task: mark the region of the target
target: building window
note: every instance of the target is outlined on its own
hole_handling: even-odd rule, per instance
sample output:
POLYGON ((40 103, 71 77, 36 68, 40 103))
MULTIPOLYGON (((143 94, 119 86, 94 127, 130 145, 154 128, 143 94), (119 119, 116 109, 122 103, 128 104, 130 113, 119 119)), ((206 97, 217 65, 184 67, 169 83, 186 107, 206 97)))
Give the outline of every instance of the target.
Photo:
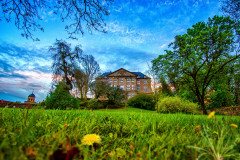
POLYGON ((123 79, 120 79, 120 82, 123 83, 123 79))
POLYGON ((131 96, 129 92, 128 94, 128 98, 132 97, 131 96))
POLYGON ((144 81, 144 84, 147 84, 147 81, 144 81))
POLYGON ((112 79, 109 79, 109 82, 112 83, 112 79))
POLYGON ((117 85, 114 85, 114 87, 117 87, 117 85))
POLYGON ((136 80, 133 78, 132 81, 133 82, 136 80))
POLYGON ((137 84, 140 84, 140 81, 138 79, 137 84))
POLYGON ((130 85, 127 85, 127 90, 130 90, 130 85))
POLYGON ((135 93, 132 93, 132 97, 136 96, 135 95, 135 93))
POLYGON ((140 86, 139 87, 138 85, 137 90, 140 91, 140 86))
POLYGON ((127 82, 130 82, 130 79, 127 79, 127 82))
POLYGON ((117 79, 114 79, 114 82, 117 82, 117 79))
POLYGON ((119 87, 123 90, 124 90, 124 86, 122 85, 119 87))
POLYGON ((135 90, 135 85, 132 85, 132 90, 135 90))
POLYGON ((144 91, 147 91, 148 87, 146 85, 144 88, 144 91))

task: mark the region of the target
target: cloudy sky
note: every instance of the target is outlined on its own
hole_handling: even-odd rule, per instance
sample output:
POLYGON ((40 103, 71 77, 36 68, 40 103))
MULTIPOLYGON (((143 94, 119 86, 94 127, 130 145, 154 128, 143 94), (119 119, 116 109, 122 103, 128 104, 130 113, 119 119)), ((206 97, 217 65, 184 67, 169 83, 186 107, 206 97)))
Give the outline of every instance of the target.
POLYGON ((80 43, 85 54, 92 54, 100 65, 101 72, 110 71, 114 71, 120 68, 124 68, 130 71, 139 71, 144 73, 148 69, 147 64, 149 63, 160 54, 164 54, 164 50, 167 49, 168 44, 173 41, 176 35, 186 33, 187 29, 196 23, 202 21, 207 21, 208 18, 217 15, 221 15, 219 0, 115 0, 113 4, 110 8, 110 16, 105 18, 108 33, 93 32, 92 35, 86 32, 83 36, 78 34, 78 40, 73 40, 67 39, 67 34, 64 29, 65 24, 60 21, 51 11, 41 13, 42 19, 41 23, 46 31, 42 32, 33 32, 40 40, 38 43, 21 37, 21 31, 17 30, 13 23, 8 23, 0 20, 0 99, 12 101, 25 101, 30 93, 34 90, 37 102, 42 101, 47 95, 51 86, 52 77, 51 64, 52 64, 51 55, 48 51, 49 47, 58 39, 62 39, 74 46, 80 43))

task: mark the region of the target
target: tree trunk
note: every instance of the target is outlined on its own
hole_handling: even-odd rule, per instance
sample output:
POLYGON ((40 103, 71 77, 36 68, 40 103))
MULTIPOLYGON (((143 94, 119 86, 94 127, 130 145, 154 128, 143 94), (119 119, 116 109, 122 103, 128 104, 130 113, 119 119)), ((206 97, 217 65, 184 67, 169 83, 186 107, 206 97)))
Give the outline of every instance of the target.
POLYGON ((83 98, 83 87, 81 87, 81 92, 80 90, 81 94, 81 98, 83 98))
POLYGON ((239 101, 240 97, 239 90, 239 80, 238 79, 236 80, 235 78, 235 84, 236 98, 236 105, 239 106, 239 101))
POLYGON ((198 93, 197 96, 198 101, 200 104, 202 108, 203 114, 206 115, 208 114, 206 108, 204 101, 204 97, 205 99, 204 94, 204 92, 202 96, 199 91, 198 89, 197 92, 198 93))
POLYGON ((205 106, 204 100, 200 102, 200 104, 202 108, 203 114, 206 115, 208 114, 205 106))
POLYGON ((159 112, 158 107, 158 97, 156 91, 155 89, 155 91, 156 102, 157 114, 159 112))

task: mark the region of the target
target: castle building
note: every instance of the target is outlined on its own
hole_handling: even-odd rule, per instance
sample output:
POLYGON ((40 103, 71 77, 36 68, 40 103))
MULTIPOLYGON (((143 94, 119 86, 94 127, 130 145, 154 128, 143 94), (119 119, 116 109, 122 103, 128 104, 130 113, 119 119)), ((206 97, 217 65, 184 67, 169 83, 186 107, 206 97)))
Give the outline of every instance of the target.
MULTIPOLYGON (((98 77, 97 76, 96 81, 101 81, 109 83, 110 85, 115 87, 118 86, 124 90, 128 93, 128 98, 134 97, 136 95, 140 93, 144 93, 151 94, 152 90, 151 89, 151 78, 150 78, 142 73, 140 72, 131 72, 125 69, 121 68, 113 72, 108 72, 104 73, 98 77)), ((105 97, 100 97, 101 99, 105 99, 105 97)))
POLYGON ((26 103, 36 103, 35 100, 35 95, 33 93, 29 95, 27 101, 23 102, 26 103))

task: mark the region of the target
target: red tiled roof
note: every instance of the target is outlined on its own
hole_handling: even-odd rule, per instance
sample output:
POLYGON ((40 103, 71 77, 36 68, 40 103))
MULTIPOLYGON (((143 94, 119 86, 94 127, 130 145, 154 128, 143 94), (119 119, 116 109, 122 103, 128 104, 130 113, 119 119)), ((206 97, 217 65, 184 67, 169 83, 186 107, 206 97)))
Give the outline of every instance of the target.
POLYGON ((10 103, 11 101, 0 100, 0 103, 10 103))

